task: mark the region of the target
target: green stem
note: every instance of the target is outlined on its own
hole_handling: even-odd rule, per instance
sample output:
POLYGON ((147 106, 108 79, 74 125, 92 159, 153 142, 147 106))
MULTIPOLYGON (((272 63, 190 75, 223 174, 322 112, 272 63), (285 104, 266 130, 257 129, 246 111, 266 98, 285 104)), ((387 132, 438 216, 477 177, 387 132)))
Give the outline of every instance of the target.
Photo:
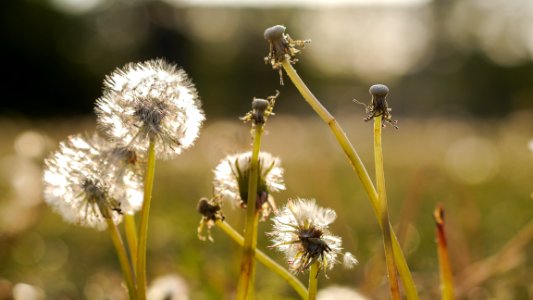
POLYGON ((311 300, 315 300, 317 295, 318 277, 318 273, 319 269, 318 265, 318 261, 315 261, 315 262, 311 264, 309 274, 309 285, 308 289, 309 293, 308 299, 311 300))
POLYGON ((133 273, 132 272, 132 267, 128 259, 127 253, 121 237, 119 232, 117 228, 112 219, 106 218, 108 231, 110 235, 118 255, 119 261, 127 286, 130 299, 137 299, 133 273))
POLYGON ((126 214, 124 216, 124 228, 129 251, 133 268, 133 274, 137 274, 136 270, 137 266, 137 257, 138 245, 137 230, 134 215, 126 214))
MULTIPOLYGON (((383 164, 382 141, 382 122, 381 116, 374 117, 374 152, 375 160, 376 182, 378 190, 379 200, 381 204, 381 210, 382 214, 381 216, 382 224, 390 224, 389 220, 387 200, 384 170, 383 164)), ((383 230, 382 230, 385 254, 387 270, 390 288, 391 298, 397 300, 401 299, 398 282, 397 273, 394 260, 394 256, 391 237, 391 231, 389 226, 382 226, 383 230)))
POLYGON ((151 202, 155 170, 155 139, 151 137, 148 152, 148 161, 146 169, 144 185, 144 192, 143 205, 141 214, 137 260, 137 284, 139 299, 144 300, 146 299, 146 255, 148 232, 148 225, 150 206, 151 202))
POLYGON ((391 231, 391 236, 395 262, 407 296, 408 300, 418 300, 418 293, 413 279, 400 245, 395 234, 392 230, 391 224, 383 224, 381 217, 382 213, 377 192, 373 185, 371 180, 360 158, 344 132, 333 116, 328 112, 311 92, 300 77, 287 59, 283 60, 282 64, 288 76, 304 98, 320 117, 330 128, 332 132, 348 159, 354 170, 358 176, 370 200, 379 224, 383 230, 384 225, 389 227, 391 231))
POLYGON ((244 300, 253 299, 254 292, 253 290, 255 279, 255 250, 257 243, 257 231, 259 215, 256 207, 257 197, 259 170, 259 155, 263 130, 263 124, 257 124, 254 129, 253 147, 250 165, 250 171, 248 187, 248 192, 246 216, 245 232, 243 248, 243 255, 241 265, 241 270, 237 290, 237 299, 244 300))
MULTIPOLYGON (((307 299, 308 293, 304 285, 292 274, 286 269, 281 266, 260 250, 256 248, 255 253, 255 258, 260 262, 279 276, 292 286, 295 291, 299 294, 302 299, 307 299)), ((238 244, 242 247, 244 244, 244 238, 233 228, 227 223, 225 221, 217 220, 216 225, 220 228, 232 239, 238 244)))

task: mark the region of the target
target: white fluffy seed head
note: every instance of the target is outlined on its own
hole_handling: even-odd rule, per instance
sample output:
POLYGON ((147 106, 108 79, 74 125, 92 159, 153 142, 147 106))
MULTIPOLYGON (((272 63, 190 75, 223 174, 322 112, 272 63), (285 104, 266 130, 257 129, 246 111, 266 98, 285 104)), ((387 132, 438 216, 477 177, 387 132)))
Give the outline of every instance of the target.
POLYGON ((267 234, 271 237, 272 246, 284 254, 289 264, 290 270, 296 273, 306 271, 312 263, 318 262, 320 270, 326 271, 332 268, 337 261, 337 256, 341 251, 342 242, 340 237, 332 235, 329 230, 329 225, 336 219, 336 213, 333 209, 319 207, 314 200, 300 199, 292 199, 272 218, 273 224, 272 231, 267 234))
MULTIPOLYGON (((214 171, 214 186, 215 194, 231 201, 236 204, 241 204, 246 203, 248 192, 249 177, 251 165, 251 152, 247 152, 239 154, 230 155, 222 159, 214 171)), ((285 189, 283 178, 284 169, 281 166, 281 160, 266 152, 260 152, 259 157, 259 170, 258 195, 265 193, 268 197, 272 193, 285 189)))
POLYGON ((193 145, 198 136, 201 126, 205 118, 197 92, 185 71, 160 59, 137 63, 131 63, 120 69, 116 70, 105 78, 103 94, 97 101, 96 111, 99 129, 120 146, 127 146, 141 152, 146 152, 152 137, 156 143, 156 156, 164 159, 174 157, 193 145))
POLYGON ((132 213, 142 205, 142 196, 143 190, 142 173, 136 172, 141 168, 130 163, 121 161, 121 156, 113 151, 114 148, 96 135, 90 138, 86 138, 81 135, 73 135, 59 145, 59 149, 50 155, 45 161, 43 176, 45 202, 49 205, 67 221, 76 224, 101 230, 105 229, 107 225, 106 219, 112 219, 114 223, 119 223, 122 218, 122 213, 132 213))

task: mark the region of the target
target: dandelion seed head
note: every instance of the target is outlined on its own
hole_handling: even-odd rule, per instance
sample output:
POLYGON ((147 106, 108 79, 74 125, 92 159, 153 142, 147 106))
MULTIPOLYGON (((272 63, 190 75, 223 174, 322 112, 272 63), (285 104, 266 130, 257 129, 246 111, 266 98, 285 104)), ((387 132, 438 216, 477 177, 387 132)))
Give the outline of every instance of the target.
POLYGON ((154 138, 156 142, 156 155, 161 158, 170 158, 180 154, 183 150, 192 146, 198 136, 200 128, 205 118, 196 89, 184 71, 175 65, 169 64, 162 60, 152 60, 141 63, 131 63, 107 76, 104 82, 104 89, 102 97, 97 100, 96 112, 100 129, 115 142, 121 146, 128 146, 138 151, 147 152, 150 138, 154 138))
MULTIPOLYGON (((251 151, 239 154, 228 156, 221 161, 214 171, 215 174, 214 183, 215 194, 229 200, 235 204, 246 205, 248 194, 248 188, 251 165, 251 151)), ((270 207, 274 205, 272 200, 271 193, 285 189, 283 178, 284 169, 280 167, 281 163, 280 159, 266 152, 260 152, 259 157, 259 172, 257 196, 261 199, 261 205, 269 203, 270 207)))
POLYGON ((367 300, 369 299, 352 288, 339 286, 331 286, 324 289, 319 290, 317 296, 317 300, 367 300))
POLYGON ((89 139, 80 135, 70 136, 66 141, 60 143, 58 150, 45 160, 45 166, 43 176, 45 202, 49 205, 67 221, 73 223, 102 230, 106 228, 107 224, 106 219, 112 219, 114 223, 119 223, 122 218, 122 213, 132 213, 140 208, 142 201, 142 174, 135 171, 137 167, 133 168, 125 164, 121 166, 115 150, 101 138, 95 135, 89 139))
POLYGON ((326 271, 332 268, 337 261, 337 256, 342 249, 341 246, 342 242, 340 237, 332 235, 329 230, 329 225, 336 219, 336 213, 333 209, 319 207, 314 200, 300 199, 293 199, 272 218, 273 224, 272 231, 268 233, 272 241, 272 246, 279 251, 284 253, 286 258, 289 263, 291 271, 298 273, 307 270, 312 263, 318 262, 320 270, 326 271))
POLYGON ((189 289, 186 282, 182 277, 177 274, 167 274, 159 277, 154 280, 148 289, 147 296, 147 300, 185 300, 189 299, 189 289))

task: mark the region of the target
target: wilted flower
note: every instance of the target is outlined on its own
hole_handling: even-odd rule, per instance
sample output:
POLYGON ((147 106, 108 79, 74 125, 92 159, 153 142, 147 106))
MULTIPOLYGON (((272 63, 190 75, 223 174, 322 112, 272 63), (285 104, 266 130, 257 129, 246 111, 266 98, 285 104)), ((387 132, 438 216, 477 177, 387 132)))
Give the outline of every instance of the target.
POLYGON ((59 145, 59 149, 46 159, 43 177, 44 185, 44 197, 46 202, 67 221, 88 227, 92 227, 101 230, 106 228, 107 223, 105 219, 112 219, 114 223, 120 222, 122 213, 131 213, 141 207, 143 192, 142 175, 137 171, 139 162, 133 152, 115 149, 96 135, 89 139, 78 134, 70 137, 59 145))
MULTIPOLYGON (((298 273, 307 270, 313 262, 318 262, 319 269, 326 271, 332 268, 337 261, 337 256, 341 251, 341 238, 330 233, 328 227, 336 219, 336 214, 334 210, 317 206, 314 200, 298 199, 291 199, 284 208, 277 213, 273 218, 273 230, 267 234, 272 237, 273 247, 279 251, 284 253, 289 263, 291 271, 298 273)), ((352 264, 356 262, 355 258, 351 254, 347 254, 345 263, 352 264)))
POLYGON ((211 229, 215 224, 217 220, 224 220, 224 215, 222 214, 221 207, 220 199, 216 197, 212 199, 208 199, 204 197, 199 200, 197 207, 197 211, 202 215, 198 228, 197 227, 198 238, 203 241, 208 240, 212 242, 214 241, 211 235, 211 229), (207 237, 203 233, 205 227, 207 227, 207 237))
MULTIPOLYGON (((228 156, 221 161, 214 171, 215 175, 214 182, 215 195, 219 195, 232 201, 244 207, 247 203, 248 195, 249 178, 251 169, 251 152, 246 152, 240 154, 228 156)), ((258 209, 263 208, 263 215, 268 215, 270 209, 276 210, 271 193, 285 189, 283 178, 283 170, 280 165, 280 159, 273 156, 266 152, 259 152, 259 174, 257 188, 257 197, 256 204, 258 209)))
MULTIPOLYGON (((393 120, 391 114, 392 108, 388 107, 386 97, 389 92, 389 88, 385 85, 381 84, 375 84, 370 87, 369 92, 372 96, 371 105, 366 105, 354 99, 354 102, 361 104, 365 106, 365 110, 368 115, 364 119, 365 122, 371 120, 375 117, 381 116, 382 120, 392 125, 398 130, 397 120, 393 120)), ((386 123, 383 123, 382 127, 385 127, 386 123)))
POLYGON ((131 63, 107 76, 104 82, 104 89, 102 97, 97 100, 96 112, 98 117, 98 123, 103 132, 121 146, 127 146, 146 153, 151 138, 155 139, 156 145, 156 155, 161 158, 168 158, 180 154, 182 150, 191 146, 198 136, 199 130, 205 118, 198 98, 197 91, 185 72, 175 65, 169 64, 162 60, 152 60, 141 63, 131 63))
POLYGON ((285 33, 286 27, 281 25, 276 25, 266 29, 264 32, 264 37, 269 44, 269 51, 268 56, 264 58, 265 63, 270 64, 272 68, 279 71, 280 79, 280 84, 283 85, 282 70, 282 63, 286 58, 292 65, 298 61, 295 57, 305 46, 311 40, 293 40, 289 35, 285 33))

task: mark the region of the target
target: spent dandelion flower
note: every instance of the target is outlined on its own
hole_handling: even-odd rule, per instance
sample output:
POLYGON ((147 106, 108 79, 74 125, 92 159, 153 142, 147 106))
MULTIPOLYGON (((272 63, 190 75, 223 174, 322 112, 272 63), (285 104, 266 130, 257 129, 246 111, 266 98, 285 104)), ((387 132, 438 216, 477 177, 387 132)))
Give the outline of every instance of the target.
POLYGON ((280 78, 280 84, 283 85, 282 68, 282 62, 287 58, 290 63, 294 64, 298 61, 295 57, 305 46, 311 40, 293 40, 286 32, 285 34, 286 27, 281 25, 276 25, 266 29, 264 32, 264 37, 269 44, 269 53, 264 59, 265 63, 271 65, 274 70, 278 70, 280 78))
POLYGON ((217 197, 210 199, 204 197, 199 200, 197 207, 197 210, 202 216, 200 223, 197 229, 198 234, 198 238, 203 241, 208 240, 212 242, 214 241, 211 235, 211 228, 215 225, 217 220, 224 220, 225 218, 221 210, 221 206, 220 199, 217 197), (203 232, 206 226, 207 235, 204 235, 203 232))
POLYGON ((90 138, 79 135, 74 135, 59 144, 59 149, 46 159, 43 175, 45 201, 67 221, 73 223, 102 230, 106 228, 107 224, 106 219, 112 219, 115 224, 121 221, 123 212, 131 213, 140 207, 142 200, 142 176, 129 168, 118 164, 120 158, 110 145, 106 144, 105 140, 95 135, 90 138))
MULTIPOLYGON (((292 271, 298 273, 308 270, 312 263, 318 262, 319 270, 326 271, 330 269, 338 262, 337 257, 341 252, 342 241, 340 237, 331 234, 329 230, 329 226, 336 218, 336 213, 333 209, 319 207, 314 200, 300 199, 292 199, 272 218, 273 224, 272 231, 268 233, 272 241, 272 247, 284 253, 292 271)), ((355 258, 350 254, 345 254, 345 263, 352 264, 356 262, 355 258)))
POLYGON ((366 105, 354 99, 353 101, 364 106, 365 106, 365 110, 368 115, 363 119, 366 122, 371 120, 375 117, 381 116, 381 118, 384 122, 382 127, 385 127, 385 122, 389 123, 397 129, 398 129, 397 120, 393 120, 391 114, 392 108, 389 107, 385 97, 389 94, 389 89, 386 85, 380 84, 375 84, 370 87, 369 92, 372 96, 371 105, 366 105))
POLYGON ((159 59, 138 63, 131 63, 120 69, 116 70, 105 78, 103 94, 97 101, 96 111, 99 127, 106 135, 120 146, 129 147, 141 152, 146 152, 151 138, 156 142, 156 156, 162 158, 170 158, 181 153, 185 149, 193 145, 198 136, 200 128, 205 118, 196 89, 185 71, 174 65, 159 59))
MULTIPOLYGON (((215 169, 214 186, 215 194, 220 196, 224 199, 227 199, 243 207, 247 205, 249 180, 251 169, 251 151, 239 154, 228 156, 222 160, 215 169)), ((271 211, 276 211, 276 207, 271 193, 285 189, 283 178, 284 171, 281 165, 280 159, 266 152, 259 152, 259 172, 257 188, 257 198, 256 205, 257 209, 262 209, 264 217, 268 216, 271 211)))

